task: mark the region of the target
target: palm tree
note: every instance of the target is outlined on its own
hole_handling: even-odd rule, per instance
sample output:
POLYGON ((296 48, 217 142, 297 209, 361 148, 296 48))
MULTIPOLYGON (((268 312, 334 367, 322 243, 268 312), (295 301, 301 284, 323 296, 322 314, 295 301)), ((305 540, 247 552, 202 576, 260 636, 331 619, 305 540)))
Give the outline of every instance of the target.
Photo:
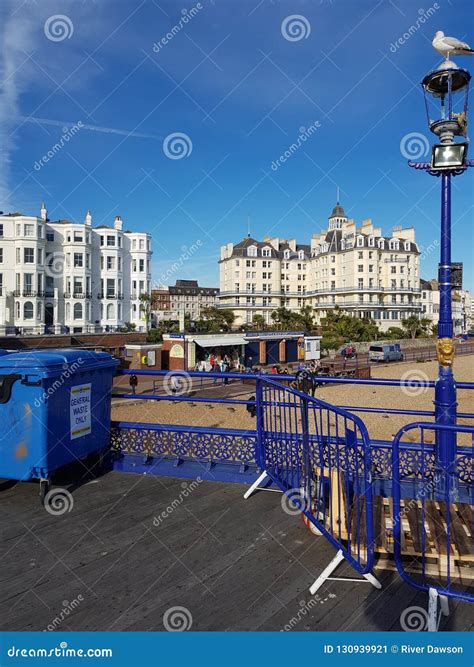
POLYGON ((253 317, 252 323, 257 330, 262 332, 265 328, 265 321, 264 317, 260 314, 255 314, 253 317))
POLYGON ((416 315, 411 315, 402 321, 402 326, 407 336, 414 340, 415 338, 420 337, 424 337, 428 336, 432 323, 430 319, 426 318, 420 318, 416 315))
POLYGON ((143 314, 143 319, 145 320, 145 324, 146 332, 148 332, 149 328, 149 324, 151 309, 151 295, 146 293, 142 293, 139 297, 140 304, 139 309, 143 314))

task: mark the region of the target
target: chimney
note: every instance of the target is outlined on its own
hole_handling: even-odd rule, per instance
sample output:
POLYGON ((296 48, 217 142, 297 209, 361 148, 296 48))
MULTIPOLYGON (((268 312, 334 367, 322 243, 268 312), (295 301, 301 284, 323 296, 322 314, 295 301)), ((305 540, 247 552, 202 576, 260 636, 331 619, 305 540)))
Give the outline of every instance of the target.
POLYGON ((46 221, 47 219, 47 212, 44 201, 41 205, 40 216, 43 221, 46 221))
POLYGON ((92 216, 90 210, 88 209, 86 213, 85 219, 85 223, 87 226, 91 226, 92 222, 92 216))
POLYGON ((114 229, 119 230, 121 231, 123 227, 123 223, 121 217, 122 216, 116 216, 114 222, 114 229))

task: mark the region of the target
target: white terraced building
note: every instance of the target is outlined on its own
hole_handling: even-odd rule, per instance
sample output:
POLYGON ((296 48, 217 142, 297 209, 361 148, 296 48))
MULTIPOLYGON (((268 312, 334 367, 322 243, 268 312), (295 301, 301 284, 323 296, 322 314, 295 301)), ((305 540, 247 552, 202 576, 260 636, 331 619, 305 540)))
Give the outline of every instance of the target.
POLYGON ((313 306, 317 324, 335 305, 357 317, 372 317, 379 325, 381 330, 400 326, 402 318, 421 313, 419 266, 419 250, 415 240, 415 228, 394 227, 391 237, 383 236, 380 228, 375 226, 370 219, 364 220, 359 228, 353 220, 348 219, 341 205, 337 203, 329 218, 328 228, 313 236, 309 244, 298 244, 295 239, 288 240, 267 237, 262 242, 249 237, 236 244, 229 243, 221 247, 219 307, 235 310, 235 327, 250 325, 255 315, 262 315, 267 323, 271 322, 271 313, 280 306, 298 312, 306 305, 313 306))
POLYGON ((64 220, 50 221, 43 203, 39 217, 13 213, 0 215, 0 333, 78 333, 112 331, 131 323, 139 331, 146 330, 146 323, 139 299, 141 294, 151 294, 151 236, 142 232, 123 231, 123 223, 119 215, 111 226, 103 225, 93 228, 91 212, 87 212, 83 224, 64 220))

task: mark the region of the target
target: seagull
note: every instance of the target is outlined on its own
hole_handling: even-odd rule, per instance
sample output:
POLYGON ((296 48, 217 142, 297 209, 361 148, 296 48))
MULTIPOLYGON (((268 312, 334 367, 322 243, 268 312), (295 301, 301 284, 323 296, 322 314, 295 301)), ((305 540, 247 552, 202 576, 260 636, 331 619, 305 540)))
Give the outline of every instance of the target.
POLYGON ((446 37, 442 31, 437 31, 432 42, 433 48, 448 60, 451 55, 473 55, 474 51, 468 44, 453 37, 446 37))

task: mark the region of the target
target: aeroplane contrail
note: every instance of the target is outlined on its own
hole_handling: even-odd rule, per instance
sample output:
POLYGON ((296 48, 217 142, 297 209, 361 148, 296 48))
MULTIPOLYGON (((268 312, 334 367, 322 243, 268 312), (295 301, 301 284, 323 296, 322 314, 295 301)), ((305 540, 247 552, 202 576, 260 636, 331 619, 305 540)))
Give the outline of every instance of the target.
MULTIPOLYGON (((129 137, 140 138, 145 138, 157 140, 161 140, 164 138, 159 136, 143 133, 93 125, 87 124, 81 122, 80 129, 105 133, 116 134, 129 137)), ((16 117, 23 122, 34 123, 42 125, 46 125, 57 126, 63 128, 70 128, 76 126, 80 120, 75 123, 68 121, 64 121, 28 116, 21 116, 16 117)))

